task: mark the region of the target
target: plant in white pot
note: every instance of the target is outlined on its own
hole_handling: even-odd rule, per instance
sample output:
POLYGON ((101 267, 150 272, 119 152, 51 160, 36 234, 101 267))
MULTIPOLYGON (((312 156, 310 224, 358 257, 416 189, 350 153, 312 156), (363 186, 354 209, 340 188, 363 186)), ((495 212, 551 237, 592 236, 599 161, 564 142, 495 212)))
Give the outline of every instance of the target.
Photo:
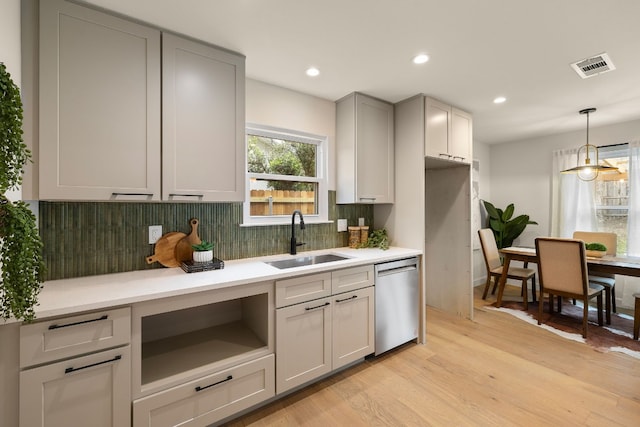
POLYGON ((193 262, 209 262, 213 260, 213 249, 214 245, 212 242, 208 242, 204 240, 200 244, 192 245, 193 251, 194 249, 193 256, 193 262))
POLYGON ((26 162, 31 160, 31 153, 23 142, 22 131, 23 110, 19 90, 13 81, 4 64, 0 62, 0 262, 2 272, 0 282, 0 316, 4 318, 13 317, 29 321, 35 318, 34 306, 37 305, 37 300, 45 270, 42 254, 42 242, 37 229, 35 216, 24 201, 10 201, 5 195, 7 191, 19 188, 22 181, 23 167, 26 162))

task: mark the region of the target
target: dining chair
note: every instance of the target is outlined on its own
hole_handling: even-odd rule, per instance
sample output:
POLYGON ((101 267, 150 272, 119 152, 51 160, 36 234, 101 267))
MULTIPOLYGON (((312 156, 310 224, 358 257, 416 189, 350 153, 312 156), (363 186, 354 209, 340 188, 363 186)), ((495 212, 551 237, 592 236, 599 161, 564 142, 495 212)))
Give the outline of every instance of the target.
MULTIPOLYGON (((615 274, 598 273, 598 275, 589 275, 589 282, 605 286, 605 301, 606 323, 611 324, 611 312, 617 312, 616 306, 615 287, 615 274)), ((582 240, 586 243, 592 243, 596 242, 604 244, 607 248, 606 255, 616 256, 617 252, 617 237, 616 233, 600 232, 575 231, 572 238, 582 240)))
POLYGON ((553 314, 554 296, 573 298, 583 301, 584 307, 583 311, 582 332, 583 339, 587 337, 587 330, 589 302, 593 298, 597 298, 598 324, 603 326, 602 297, 604 286, 589 283, 585 249, 585 244, 582 240, 574 239, 548 238, 536 238, 535 242, 538 259, 538 268, 540 288, 540 297, 538 315, 538 325, 542 322, 544 293, 549 294, 549 311, 553 314))
MULTIPOLYGON (((492 294, 494 294, 503 271, 502 263, 493 232, 490 228, 478 230, 482 250, 485 262, 487 273, 487 277, 482 298, 485 300, 493 277, 494 284, 492 294)), ((536 302, 536 285, 535 270, 527 268, 514 267, 510 266, 507 274, 507 278, 521 280, 521 291, 523 298, 524 310, 528 309, 528 288, 527 283, 530 278, 532 281, 532 287, 533 301, 536 302)))

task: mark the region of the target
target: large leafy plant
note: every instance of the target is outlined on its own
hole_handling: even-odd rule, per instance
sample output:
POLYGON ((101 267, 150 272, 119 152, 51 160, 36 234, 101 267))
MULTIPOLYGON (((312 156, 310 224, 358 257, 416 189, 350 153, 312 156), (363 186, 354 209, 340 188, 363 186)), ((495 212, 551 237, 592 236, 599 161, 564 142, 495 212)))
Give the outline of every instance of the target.
POLYGON ((42 242, 36 226, 36 220, 28 205, 22 201, 12 202, 4 194, 9 190, 16 189, 22 181, 24 163, 31 160, 31 153, 23 142, 22 131, 23 112, 19 89, 12 80, 4 64, 0 63, 0 259, 2 271, 0 286, 0 315, 4 318, 12 317, 29 321, 35 317, 34 307, 37 303, 37 297, 40 291, 45 268, 42 256, 42 242))
POLYGON ((531 221, 528 215, 520 215, 513 217, 515 209, 514 204, 509 204, 504 210, 497 208, 489 202, 482 200, 488 215, 489 226, 493 231, 498 249, 512 246, 514 240, 523 232, 527 225, 534 224, 538 222, 531 221))

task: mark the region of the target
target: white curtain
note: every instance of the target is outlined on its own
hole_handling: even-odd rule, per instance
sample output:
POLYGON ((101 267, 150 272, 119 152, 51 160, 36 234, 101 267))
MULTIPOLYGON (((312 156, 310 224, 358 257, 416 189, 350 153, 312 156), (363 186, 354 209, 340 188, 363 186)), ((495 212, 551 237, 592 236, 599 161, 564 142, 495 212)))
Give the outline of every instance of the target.
POLYGON ((552 222, 551 226, 552 236, 567 238, 571 238, 574 231, 579 230, 587 231, 596 230, 597 224, 595 198, 595 185, 593 181, 581 181, 576 174, 561 174, 560 171, 576 167, 578 158, 578 148, 553 151, 552 174, 552 222))
POLYGON ((640 141, 634 141, 629 144, 630 151, 629 166, 629 176, 628 181, 629 185, 628 214, 627 255, 632 256, 640 256, 640 141))

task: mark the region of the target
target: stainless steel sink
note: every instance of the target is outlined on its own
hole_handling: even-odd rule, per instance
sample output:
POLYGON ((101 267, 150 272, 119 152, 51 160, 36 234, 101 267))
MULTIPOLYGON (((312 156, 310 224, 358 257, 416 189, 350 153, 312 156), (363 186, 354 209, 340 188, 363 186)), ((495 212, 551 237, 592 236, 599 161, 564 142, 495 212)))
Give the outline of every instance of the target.
POLYGON ((306 266, 349 259, 348 257, 332 254, 322 254, 324 255, 307 256, 281 260, 266 262, 268 264, 279 269, 285 269, 297 267, 306 266))

